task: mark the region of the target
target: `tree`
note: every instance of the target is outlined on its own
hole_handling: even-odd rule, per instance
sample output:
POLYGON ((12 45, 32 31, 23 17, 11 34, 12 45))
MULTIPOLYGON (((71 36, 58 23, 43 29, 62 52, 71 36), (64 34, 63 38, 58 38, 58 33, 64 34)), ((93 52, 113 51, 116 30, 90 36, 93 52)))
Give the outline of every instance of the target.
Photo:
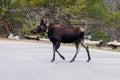
POLYGON ((62 11, 66 16, 72 25, 73 24, 79 24, 81 19, 85 18, 85 11, 86 5, 85 4, 85 0, 76 0, 74 4, 67 6, 65 6, 62 10, 62 11))
POLYGON ((60 16, 62 13, 62 9, 65 7, 67 7, 74 4, 76 0, 30 0, 29 5, 32 5, 33 8, 33 6, 37 8, 34 8, 34 12, 35 10, 38 14, 42 15, 38 12, 42 11, 41 14, 43 12, 44 13, 43 17, 47 17, 46 16, 51 19, 51 20, 56 21, 58 16, 60 16))
POLYGON ((92 28, 94 28, 92 29, 91 28, 91 27, 88 29, 90 29, 93 30, 94 29, 96 29, 96 32, 95 30, 92 32, 91 31, 91 35, 97 36, 99 38, 96 38, 96 40, 101 39, 103 39, 105 42, 109 40, 109 36, 110 36, 108 33, 108 27, 106 25, 108 21, 109 21, 112 16, 110 11, 106 4, 107 3, 103 0, 98 0, 100 1, 96 0, 86 0, 86 11, 90 19, 89 20, 89 24, 90 22, 91 26, 93 26, 92 28), (105 36, 98 36, 100 35, 104 35, 105 36), (92 21, 91 19, 92 17, 92 21), (98 33, 99 35, 97 35, 98 33))
POLYGON ((2 23, 6 30, 8 34, 10 34, 13 26, 18 23, 18 24, 22 23, 23 19, 22 18, 23 14, 20 14, 21 10, 17 7, 20 6, 20 1, 18 0, 0 0, 0 22, 2 23))
POLYGON ((108 1, 106 0, 108 6, 111 12, 111 16, 112 15, 107 23, 108 28, 109 26, 111 36, 112 38, 111 39, 112 41, 116 40, 120 40, 120 36, 119 38, 120 34, 119 31, 120 33, 120 29, 119 25, 120 27, 119 21, 120 23, 120 10, 119 12, 120 7, 119 4, 120 4, 119 0, 112 0, 108 1))

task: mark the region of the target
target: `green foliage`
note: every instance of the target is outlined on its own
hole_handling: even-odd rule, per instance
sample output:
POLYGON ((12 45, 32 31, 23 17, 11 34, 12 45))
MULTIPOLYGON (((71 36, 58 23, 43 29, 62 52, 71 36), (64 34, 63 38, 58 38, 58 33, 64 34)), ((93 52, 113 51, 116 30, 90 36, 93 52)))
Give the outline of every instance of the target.
POLYGON ((22 21, 21 18, 23 16, 20 16, 20 11, 22 10, 19 10, 16 6, 16 5, 19 6, 21 5, 17 4, 21 1, 17 0, 17 3, 16 0, 1 0, 0 3, 0 20, 3 19, 7 19, 5 20, 9 22, 8 23, 17 21, 15 22, 18 22, 20 17, 20 21, 22 21), (18 3, 18 1, 19 1, 19 2, 18 3))
POLYGON ((104 19, 102 18, 106 19, 110 17, 110 15, 111 15, 109 10, 104 1, 105 0, 90 0, 86 1, 87 3, 86 4, 86 8, 90 16, 97 19, 104 19))
POLYGON ((25 27, 22 28, 18 31, 23 34, 29 34, 29 28, 25 27))
POLYGON ((106 26, 111 27, 113 27, 120 28, 120 11, 117 12, 112 14, 112 16, 107 23, 106 26))
POLYGON ((46 38, 48 38, 48 34, 47 33, 43 33, 43 37, 46 38))
POLYGON ((75 24, 79 24, 80 23, 80 19, 84 16, 81 15, 83 14, 86 7, 85 2, 85 0, 76 0, 74 3, 74 4, 69 5, 64 7, 63 9, 62 7, 62 12, 67 15, 69 15, 68 21, 69 19, 70 23, 75 24))
POLYGON ((96 40, 94 41, 98 40, 96 41, 102 40, 104 42, 108 42, 110 39, 110 35, 105 36, 105 34, 104 33, 100 31, 100 29, 93 27, 95 28, 91 28, 91 36, 92 36, 91 40, 96 40))
POLYGON ((24 17, 24 13, 20 11, 16 11, 18 10, 10 12, 9 13, 11 14, 8 19, 8 22, 11 24, 18 24, 16 23, 20 24, 23 24, 25 22, 24 17))
POLYGON ((76 0, 75 4, 74 5, 70 5, 64 8, 63 7, 63 12, 65 12, 67 14, 76 15, 74 14, 79 14, 83 11, 81 10, 85 8, 85 4, 83 4, 85 0, 76 0))
POLYGON ((22 28, 19 29, 19 32, 23 34, 32 34, 30 32, 33 28, 35 26, 30 27, 28 23, 24 23, 22 28))
POLYGON ((0 20, 0 24, 3 24, 1 22, 4 21, 6 21, 6 24, 11 26, 12 28, 11 27, 12 31, 10 32, 12 32, 19 33, 17 32, 19 28, 21 28, 23 23, 25 22, 24 19, 24 12, 21 8, 20 10, 21 5, 22 4, 20 4, 22 0, 0 0, 0 20))
MULTIPOLYGON (((32 11, 33 12, 39 13, 37 15, 42 13, 41 9, 42 11, 43 9, 43 15, 40 15, 40 18, 45 17, 49 18, 52 20, 53 17, 55 21, 59 21, 61 22, 71 24, 69 23, 75 24, 79 24, 81 19, 86 20, 88 23, 93 24, 99 24, 105 27, 107 26, 111 27, 115 27, 119 28, 120 26, 120 11, 113 13, 111 13, 104 0, 0 0, 0 23, 2 19, 5 18, 8 23, 14 26, 16 26, 16 28, 19 28, 19 26, 23 26, 24 27, 20 29, 20 33, 21 32, 25 34, 29 34, 30 30, 38 23, 36 19, 35 20, 36 15, 33 15, 32 11), (27 15, 28 13, 29 15, 29 19, 25 19, 27 15)), ((104 33, 99 31, 99 30, 95 28, 94 31, 92 28, 91 33, 94 37, 91 39, 96 40, 100 38, 106 41, 109 39, 109 36, 104 36, 104 33)), ((39 18, 38 21, 40 20, 39 18)))

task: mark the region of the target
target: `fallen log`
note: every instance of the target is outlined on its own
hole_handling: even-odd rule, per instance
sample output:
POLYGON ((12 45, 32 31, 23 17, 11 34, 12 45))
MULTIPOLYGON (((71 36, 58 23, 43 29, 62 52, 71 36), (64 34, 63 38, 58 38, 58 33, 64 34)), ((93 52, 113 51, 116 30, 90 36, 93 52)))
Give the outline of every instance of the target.
POLYGON ((97 46, 101 47, 103 45, 103 41, 102 40, 98 41, 95 41, 85 40, 85 43, 88 45, 97 46))
POLYGON ((39 41, 40 40, 39 36, 27 35, 25 35, 24 38, 32 40, 38 40, 39 41))
POLYGON ((115 48, 120 47, 120 42, 108 42, 107 45, 108 46, 112 47, 113 49, 117 49, 115 48))

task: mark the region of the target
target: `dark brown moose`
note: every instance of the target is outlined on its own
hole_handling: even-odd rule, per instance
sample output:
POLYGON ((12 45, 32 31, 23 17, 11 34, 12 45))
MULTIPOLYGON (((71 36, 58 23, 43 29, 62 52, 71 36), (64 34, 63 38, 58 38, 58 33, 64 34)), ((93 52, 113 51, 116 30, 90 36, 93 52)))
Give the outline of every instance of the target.
POLYGON ((34 28, 33 32, 36 33, 40 31, 47 31, 48 29, 48 37, 51 42, 52 42, 53 46, 53 57, 51 61, 52 63, 55 59, 55 52, 57 52, 60 57, 64 60, 65 60, 65 57, 61 55, 59 51, 58 50, 60 46, 61 43, 75 43, 76 48, 76 52, 74 56, 70 62, 73 62, 75 59, 79 51, 79 43, 81 43, 81 45, 85 48, 87 52, 88 58, 87 62, 89 62, 91 59, 88 47, 84 42, 84 38, 85 28, 84 30, 83 25, 76 26, 72 27, 65 26, 61 24, 57 23, 52 23, 48 25, 46 24, 44 20, 41 20, 41 22, 39 26, 35 29, 34 28))

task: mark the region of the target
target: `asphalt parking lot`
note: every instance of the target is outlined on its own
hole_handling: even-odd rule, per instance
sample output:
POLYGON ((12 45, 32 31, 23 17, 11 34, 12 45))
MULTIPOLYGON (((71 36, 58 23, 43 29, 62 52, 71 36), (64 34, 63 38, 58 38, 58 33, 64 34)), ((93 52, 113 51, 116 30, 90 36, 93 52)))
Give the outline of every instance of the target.
POLYGON ((72 58, 74 55, 75 51, 75 47, 61 46, 60 50, 61 54, 65 56, 66 60, 64 62, 57 54, 55 62, 50 62, 50 61, 52 58, 52 44, 38 43, 19 41, 8 41, 0 40, 0 80, 120 80, 120 53, 118 52, 113 52, 100 50, 90 49, 90 51, 92 59, 90 62, 86 62, 87 58, 87 56, 86 51, 82 48, 77 57, 75 61, 76 62, 71 63, 69 62, 72 58))

